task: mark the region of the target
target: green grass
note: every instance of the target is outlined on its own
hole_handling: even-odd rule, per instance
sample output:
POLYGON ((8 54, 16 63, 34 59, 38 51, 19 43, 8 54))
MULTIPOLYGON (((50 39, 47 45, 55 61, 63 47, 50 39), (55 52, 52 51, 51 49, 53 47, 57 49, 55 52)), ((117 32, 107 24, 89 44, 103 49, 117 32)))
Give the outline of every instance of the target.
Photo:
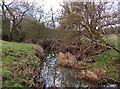
MULTIPOLYGON (((15 67, 16 67, 18 63, 24 63, 24 61, 25 57, 29 57, 28 56, 32 58, 34 56, 32 55, 33 53, 32 47, 37 48, 41 48, 41 50, 43 50, 40 46, 31 44, 20 43, 8 42, 0 40, 0 41, 2 44, 2 79, 3 77, 2 86, 5 87, 20 87, 24 86, 23 82, 24 83, 23 79, 21 79, 21 77, 18 77, 16 80, 17 75, 16 77, 15 71, 15 67)), ((27 59, 28 64, 30 61, 28 60, 27 59)), ((21 76, 23 77, 25 76, 21 76)), ((35 61, 35 58, 34 59, 35 61)))
POLYGON ((118 36, 114 34, 107 35, 107 38, 104 38, 105 41, 114 45, 115 47, 118 48, 118 43, 120 45, 120 41, 118 40, 118 36), (107 39, 107 38, 109 38, 107 39))
MULTIPOLYGON (((26 56, 27 54, 27 58, 29 55, 29 57, 34 58, 32 54, 33 54, 32 46, 36 48, 41 47, 36 45, 30 44, 20 43, 8 42, 0 40, 0 41, 2 44, 2 71, 3 83, 3 87, 23 87, 24 85, 24 81, 27 81, 23 79, 27 78, 26 77, 25 75, 20 72, 22 71, 17 72, 19 76, 19 74, 23 74, 22 75, 21 77, 18 77, 17 76, 17 74, 13 73, 16 71, 14 71, 16 66, 18 62, 20 63, 24 63, 24 59, 26 56), (17 77, 17 79, 16 81, 16 77, 17 77)), ((91 69, 92 69, 96 67, 96 65, 97 65, 99 69, 106 69, 108 73, 108 76, 114 78, 114 79, 118 79, 119 73, 117 72, 112 72, 116 70, 117 70, 117 69, 120 64, 118 62, 117 64, 118 58, 118 53, 114 50, 111 50, 107 51, 103 53, 93 57, 91 58, 96 60, 96 62, 91 64, 90 63, 91 69)), ((120 48, 120 42, 118 42, 118 40, 117 36, 113 35, 108 35, 108 37, 111 43, 115 45, 116 48, 120 48)), ((37 63, 39 62, 34 61, 35 60, 29 61, 31 59, 28 59, 27 62, 32 65, 34 65, 34 64, 33 61, 36 62, 37 63)), ((105 39, 106 41, 108 40, 106 39, 105 39)), ((43 50, 42 47, 41 50, 43 50)))
POLYGON ((35 47, 33 48, 39 47, 41 46, 31 44, 21 43, 8 42, 6 41, 0 41, 1 42, 2 42, 2 52, 4 48, 7 49, 5 48, 10 48, 8 50, 12 49, 21 50, 25 51, 29 54, 33 53, 32 46, 35 47))
MULTIPOLYGON (((91 64, 89 62, 88 65, 90 65, 89 71, 90 70, 95 70, 93 69, 97 67, 96 66, 100 69, 106 69, 107 73, 108 71, 108 76, 113 78, 118 79, 119 77, 119 73, 117 72, 112 72, 118 70, 117 68, 119 68, 120 64, 120 55, 119 57, 120 54, 114 50, 110 50, 103 52, 103 53, 96 56, 93 56, 92 59, 96 60, 96 62, 91 64)), ((120 50, 120 40, 117 35, 113 34, 109 34, 109 35, 106 36, 108 37, 103 37, 103 40, 107 43, 114 45, 114 47, 120 50)), ((84 44, 89 46, 90 41, 85 38, 81 38, 81 42, 84 44)), ((77 38, 76 42, 79 42, 77 38)))
MULTIPOLYGON (((108 76, 116 79, 119 79, 119 73, 118 72, 114 72, 112 71, 117 71, 120 65, 119 58, 118 60, 119 55, 118 57, 118 52, 117 52, 114 50, 108 50, 110 51, 103 52, 103 53, 93 57, 91 58, 96 60, 96 62, 92 64, 91 65, 92 69, 96 67, 96 65, 97 65, 99 69, 106 69, 108 73, 108 76)), ((120 44, 119 40, 118 42, 118 37, 117 36, 112 34, 113 35, 108 35, 109 42, 113 44, 113 46, 114 44, 116 48, 119 48, 120 44)), ((106 38, 105 40, 107 41, 106 38)))

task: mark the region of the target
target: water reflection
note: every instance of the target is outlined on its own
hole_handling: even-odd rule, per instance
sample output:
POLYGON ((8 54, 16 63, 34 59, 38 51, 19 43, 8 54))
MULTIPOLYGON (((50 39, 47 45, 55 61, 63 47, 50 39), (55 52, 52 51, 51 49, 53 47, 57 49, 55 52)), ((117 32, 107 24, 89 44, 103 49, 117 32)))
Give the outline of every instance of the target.
POLYGON ((72 75, 78 75, 79 73, 79 71, 72 69, 71 71, 71 68, 67 68, 59 66, 58 66, 56 62, 58 54, 50 53, 52 54, 48 54, 48 56, 47 56, 45 61, 43 62, 42 67, 40 78, 41 81, 45 81, 46 83, 46 87, 54 86, 59 87, 77 87, 75 88, 79 87, 83 87, 85 88, 92 89, 89 87, 98 87, 98 86, 90 84, 89 82, 81 80, 77 78, 73 78, 72 75))

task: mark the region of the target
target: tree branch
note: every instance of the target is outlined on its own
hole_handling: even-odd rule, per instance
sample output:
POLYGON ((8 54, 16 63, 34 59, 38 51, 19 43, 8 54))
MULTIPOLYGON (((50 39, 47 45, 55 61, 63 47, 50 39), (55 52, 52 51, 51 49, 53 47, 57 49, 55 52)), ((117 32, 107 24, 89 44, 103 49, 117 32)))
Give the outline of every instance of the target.
POLYGON ((15 25, 17 26, 22 22, 24 14, 30 9, 28 8, 27 10, 22 13, 20 21, 15 25))

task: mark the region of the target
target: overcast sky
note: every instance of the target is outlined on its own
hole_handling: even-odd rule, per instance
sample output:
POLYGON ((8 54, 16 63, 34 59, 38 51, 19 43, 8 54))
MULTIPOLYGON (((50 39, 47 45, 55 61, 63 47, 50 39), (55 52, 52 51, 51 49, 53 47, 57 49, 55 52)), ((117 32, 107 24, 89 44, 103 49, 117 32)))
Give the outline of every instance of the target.
MULTIPOLYGON (((38 6, 42 4, 44 5, 44 9, 46 12, 50 10, 51 6, 55 12, 57 9, 61 9, 61 6, 59 5, 62 4, 63 1, 81 2, 81 1, 90 2, 90 1, 99 1, 99 0, 26 0, 26 1, 28 1, 28 2, 34 2, 35 1, 37 6, 38 5, 38 6), (59 4, 59 3, 61 3, 59 4)), ((108 1, 108 2, 110 1, 110 2, 116 2, 120 0, 100 0, 104 2, 108 1)), ((7 4, 13 1, 13 0, 5 0, 6 3, 7 4)), ((14 0, 17 1, 17 0, 14 0)), ((25 1, 25 0, 22 0, 25 1)), ((20 0, 21 1, 21 0, 20 0)))
MULTIPOLYGON (((57 11, 57 9, 61 9, 60 4, 58 4, 63 2, 63 0, 27 0, 25 1, 32 2, 36 2, 36 5, 40 6, 38 5, 44 5, 44 7, 43 7, 46 12, 50 10, 51 6, 53 9, 53 11, 57 11)), ((5 0, 6 4, 8 4, 14 0, 5 0)), ((17 1, 18 0, 16 0, 16 1, 17 1)))

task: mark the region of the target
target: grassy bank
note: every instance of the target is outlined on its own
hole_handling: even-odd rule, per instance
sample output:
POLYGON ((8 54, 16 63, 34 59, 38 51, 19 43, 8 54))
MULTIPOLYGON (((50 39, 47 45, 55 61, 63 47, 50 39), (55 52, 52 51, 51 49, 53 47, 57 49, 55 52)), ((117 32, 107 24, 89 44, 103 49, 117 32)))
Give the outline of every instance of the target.
MULTIPOLYGON (((90 70, 93 70, 97 67, 100 71, 100 69, 104 69, 107 73, 106 75, 109 77, 120 81, 119 78, 119 69, 120 65, 119 58, 119 53, 114 50, 110 50, 103 52, 103 53, 93 57, 91 58, 97 61, 96 62, 91 64, 90 65, 90 70)), ((120 46, 120 41, 119 41, 117 36, 115 35, 108 35, 108 38, 111 43, 115 45, 116 48, 119 48, 120 46)))
POLYGON ((38 60, 36 56, 33 55, 34 51, 33 51, 32 47, 37 48, 41 48, 39 49, 44 50, 39 46, 31 44, 20 43, 8 42, 0 40, 2 41, 0 41, 2 44, 2 79, 3 79, 2 83, 2 87, 16 87, 29 86, 33 84, 34 83, 32 78, 34 75, 34 71, 36 70, 35 67, 39 67, 39 63, 36 63, 40 61, 41 60, 38 60))
MULTIPOLYGON (((2 71, 3 83, 3 87, 20 87, 27 86, 31 87, 33 84, 35 87, 34 81, 33 79, 36 74, 38 76, 40 72, 40 60, 34 55, 33 47, 36 48, 41 48, 39 49, 44 50, 39 46, 31 44, 19 43, 15 43, 11 42, 1 41, 2 43, 2 65, 3 73, 2 71)), ((93 60, 96 62, 88 63, 85 72, 86 70, 89 71, 98 72, 97 74, 99 75, 99 72, 104 71, 102 72, 105 72, 101 74, 103 75, 113 79, 120 81, 119 78, 119 67, 120 65, 118 57, 118 53, 114 50, 109 50, 95 56, 92 56, 91 60, 93 60), (95 71, 96 69, 100 70, 101 71, 95 71)), ((118 40, 117 36, 113 35, 109 35, 108 37, 110 41, 110 42, 114 44, 116 48, 119 48, 120 44, 120 42, 118 42, 118 40)), ((72 62, 71 66, 73 64, 72 62)), ((79 68, 79 63, 78 66, 79 68)), ((85 42, 87 42, 86 40, 85 42)), ((74 59, 73 57, 72 59, 74 59)), ((67 62, 66 64, 68 64, 67 62)))
MULTIPOLYGON (((69 66, 73 68, 78 68, 76 69, 82 70, 80 74, 79 76, 78 74, 78 77, 89 80, 94 81, 94 83, 106 84, 109 83, 114 83, 118 84, 120 80, 119 79, 119 66, 120 68, 119 57, 118 52, 117 52, 114 50, 110 49, 106 49, 106 47, 102 48, 103 47, 97 47, 97 49, 92 48, 93 46, 92 44, 92 46, 88 43, 90 43, 90 41, 84 38, 83 40, 82 38, 82 43, 86 45, 86 47, 90 47, 91 46, 92 49, 87 50, 87 52, 90 51, 89 54, 92 52, 93 52, 93 53, 93 54, 88 57, 85 58, 85 56, 84 55, 80 56, 81 57, 83 57, 84 56, 85 59, 80 61, 72 60, 75 59, 74 55, 73 55, 68 52, 64 54, 65 53, 60 52, 59 55, 58 64, 64 66, 69 66), (94 51, 95 53, 94 55, 94 51)), ((118 38, 117 36, 112 34, 113 35, 108 35, 107 38, 109 39, 106 39, 104 38, 105 41, 109 42, 109 44, 112 44, 116 47, 114 48, 119 48, 120 44, 119 40, 118 42, 118 38)), ((81 55, 82 51, 79 52, 81 55)), ((85 48, 83 48, 83 50, 84 52, 85 48)))

